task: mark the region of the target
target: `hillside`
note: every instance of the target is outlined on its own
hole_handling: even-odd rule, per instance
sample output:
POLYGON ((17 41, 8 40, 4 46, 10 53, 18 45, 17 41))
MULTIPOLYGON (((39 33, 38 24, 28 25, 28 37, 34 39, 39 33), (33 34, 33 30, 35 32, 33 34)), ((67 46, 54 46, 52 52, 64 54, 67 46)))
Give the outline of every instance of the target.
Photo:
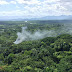
POLYGON ((72 72, 72 35, 70 27, 72 26, 71 23, 68 23, 68 30, 66 26, 65 25, 66 30, 65 28, 64 30, 64 22, 60 21, 59 24, 56 20, 53 25, 53 21, 47 21, 49 22, 43 21, 44 22, 40 21, 33 21, 23 22, 25 21, 18 22, 14 21, 16 22, 7 21, 9 22, 2 22, 1 20, 0 25, 0 72, 72 72), (52 30, 56 32, 56 36, 52 36, 51 38, 51 36, 40 39, 30 40, 23 40, 21 43, 17 44, 12 43, 16 40, 17 36, 16 33, 18 32, 22 33, 21 28, 22 27, 26 26, 29 28, 26 29, 28 33, 30 31, 32 33, 36 32, 39 28, 42 32, 42 30, 51 31, 52 31, 52 30), (34 24, 29 24, 32 23, 34 24), (64 31, 65 30, 67 31, 64 31))

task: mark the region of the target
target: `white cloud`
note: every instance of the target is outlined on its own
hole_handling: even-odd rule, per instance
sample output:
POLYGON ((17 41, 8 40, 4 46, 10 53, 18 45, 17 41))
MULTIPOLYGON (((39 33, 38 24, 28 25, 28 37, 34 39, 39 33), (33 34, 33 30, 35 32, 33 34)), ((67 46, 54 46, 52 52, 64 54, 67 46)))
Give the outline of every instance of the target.
POLYGON ((0 0, 0 4, 15 4, 17 9, 21 9, 20 10, 16 10, 14 11, 12 7, 12 11, 0 11, 0 15, 10 16, 14 15, 15 16, 19 15, 18 16, 32 17, 37 17, 50 16, 66 15, 72 15, 72 4, 71 6, 72 2, 71 0, 46 0, 42 1, 38 0, 13 0, 9 2, 7 2, 4 0, 0 0))
POLYGON ((15 4, 16 4, 16 1, 10 1, 10 3, 15 4))
POLYGON ((7 1, 1 0, 0 1, 0 5, 9 4, 7 1))
POLYGON ((29 15, 27 11, 15 10, 13 11, 2 11, 0 12, 0 16, 14 16, 27 17, 28 19, 29 15))
POLYGON ((42 2, 47 3, 52 3, 60 1, 61 0, 45 0, 42 2))
POLYGON ((66 15, 72 15, 72 0, 60 0, 59 2, 62 7, 66 9, 66 11, 65 9, 66 15))
POLYGON ((9 2, 5 0, 0 0, 0 5, 11 4, 16 4, 16 1, 11 1, 9 2))
POLYGON ((18 6, 16 6, 16 8, 21 8, 18 6))
POLYGON ((40 4, 40 1, 36 0, 15 0, 20 4, 29 4, 27 5, 31 4, 29 5, 34 4, 40 4))
POLYGON ((72 0, 60 0, 60 2, 72 2, 72 0))
POLYGON ((61 4, 59 1, 60 0, 54 0, 48 1, 50 0, 46 0, 42 2, 38 5, 36 5, 29 7, 31 6, 27 6, 23 7, 31 14, 31 13, 37 15, 35 16, 40 16, 38 17, 43 16, 53 16, 64 15, 68 15, 72 14, 72 11, 71 13, 66 9, 68 8, 66 8, 62 5, 61 4))

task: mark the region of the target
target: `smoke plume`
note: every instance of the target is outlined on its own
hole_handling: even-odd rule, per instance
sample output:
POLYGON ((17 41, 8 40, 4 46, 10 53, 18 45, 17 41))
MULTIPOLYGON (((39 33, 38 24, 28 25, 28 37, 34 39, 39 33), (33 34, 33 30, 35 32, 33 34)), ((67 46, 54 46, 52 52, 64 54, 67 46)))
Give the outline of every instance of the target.
POLYGON ((54 30, 38 30, 33 33, 30 32, 26 30, 28 28, 26 27, 22 27, 22 32, 18 32, 17 35, 18 37, 14 43, 17 44, 18 44, 24 41, 35 40, 42 39, 46 37, 52 37, 56 36, 56 34, 54 30))

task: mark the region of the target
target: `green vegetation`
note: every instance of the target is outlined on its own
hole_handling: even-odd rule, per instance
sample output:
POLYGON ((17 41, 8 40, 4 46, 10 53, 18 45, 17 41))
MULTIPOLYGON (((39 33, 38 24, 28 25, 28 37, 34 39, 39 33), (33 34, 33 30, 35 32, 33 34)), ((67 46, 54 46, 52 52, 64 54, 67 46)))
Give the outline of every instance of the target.
POLYGON ((47 37, 43 39, 36 40, 30 41, 32 40, 28 41, 25 41, 21 43, 16 45, 16 44, 12 43, 16 40, 17 36, 16 33, 19 31, 21 31, 21 27, 26 26, 28 27, 28 31, 34 32, 35 31, 38 29, 43 30, 43 29, 48 30, 56 30, 61 28, 62 26, 63 28, 63 24, 62 22, 60 23, 52 21, 52 23, 50 20, 48 24, 48 21, 30 21, 26 22, 22 21, 21 23, 21 21, 17 22, 15 21, 11 22, 13 21, 9 21, 7 22, 0 22, 0 72, 72 72, 72 35, 68 34, 65 34, 57 35, 57 37, 47 37), (29 24, 32 23, 34 24, 29 24))

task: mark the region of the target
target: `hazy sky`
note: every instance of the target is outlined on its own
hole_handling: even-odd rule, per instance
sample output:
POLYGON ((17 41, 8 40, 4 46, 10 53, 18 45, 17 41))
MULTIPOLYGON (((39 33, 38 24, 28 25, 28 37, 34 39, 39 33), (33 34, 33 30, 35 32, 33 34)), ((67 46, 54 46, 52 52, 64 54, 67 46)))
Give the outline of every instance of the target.
POLYGON ((0 16, 16 16, 31 17, 39 17, 48 16, 52 16, 67 15, 72 15, 72 0, 0 0, 0 16))

